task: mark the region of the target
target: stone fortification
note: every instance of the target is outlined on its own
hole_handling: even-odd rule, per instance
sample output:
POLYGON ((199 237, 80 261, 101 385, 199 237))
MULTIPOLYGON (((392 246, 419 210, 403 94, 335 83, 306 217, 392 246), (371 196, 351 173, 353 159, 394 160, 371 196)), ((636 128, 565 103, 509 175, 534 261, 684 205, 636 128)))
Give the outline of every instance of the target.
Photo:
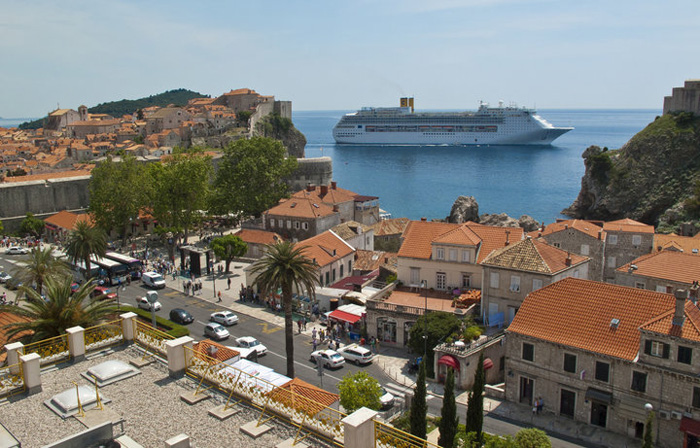
POLYGON ((700 116, 700 79, 695 79, 693 80, 686 80, 684 87, 679 87, 673 88, 671 96, 664 97, 663 114, 667 114, 673 112, 691 112, 700 116))

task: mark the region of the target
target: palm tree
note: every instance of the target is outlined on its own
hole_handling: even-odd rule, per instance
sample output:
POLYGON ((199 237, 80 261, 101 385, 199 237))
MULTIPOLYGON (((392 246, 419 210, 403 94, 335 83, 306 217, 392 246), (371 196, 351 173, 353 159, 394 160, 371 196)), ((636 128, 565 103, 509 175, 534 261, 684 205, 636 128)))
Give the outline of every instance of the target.
POLYGON ((107 250, 106 234, 99 228, 92 225, 85 221, 78 221, 69 236, 66 252, 72 263, 76 263, 80 261, 84 262, 87 275, 91 272, 90 267, 90 258, 92 254, 98 257, 104 257, 107 250))
POLYGON ((46 279, 52 277, 69 276, 69 271, 65 263, 53 256, 51 247, 47 247, 42 250, 36 246, 30 253, 30 257, 26 266, 17 270, 16 275, 26 288, 35 285, 36 291, 41 295, 43 291, 43 286, 46 279))
POLYGON ((76 292, 72 292, 71 287, 72 279, 67 276, 57 278, 52 276, 45 278, 46 295, 45 299, 35 290, 27 287, 25 303, 21 306, 11 305, 0 306, 0 312, 8 312, 27 319, 26 321, 14 322, 3 326, 7 333, 8 341, 25 332, 31 332, 26 342, 39 341, 64 334, 67 328, 78 326, 85 328, 95 325, 117 309, 110 301, 100 301, 90 296, 96 285, 91 281, 85 282, 76 292))
POLYGON ((292 305, 292 294, 294 289, 298 292, 306 291, 310 297, 314 297, 315 287, 318 282, 317 271, 317 265, 303 254, 305 247, 297 247, 293 242, 281 242, 266 246, 266 255, 253 264, 251 272, 257 277, 254 283, 265 293, 281 289, 285 316, 285 335, 287 362, 287 377, 295 378, 294 359, 292 305))

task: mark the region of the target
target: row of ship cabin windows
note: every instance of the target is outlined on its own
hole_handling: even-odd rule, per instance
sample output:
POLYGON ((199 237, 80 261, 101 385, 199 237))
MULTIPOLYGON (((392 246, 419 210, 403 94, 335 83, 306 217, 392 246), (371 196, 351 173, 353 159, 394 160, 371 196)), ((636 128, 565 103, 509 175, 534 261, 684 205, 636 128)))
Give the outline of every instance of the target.
MULTIPOLYGON (((293 228, 298 230, 299 229, 308 230, 309 226, 308 222, 302 222, 296 221, 286 220, 286 228, 291 230, 293 226, 293 228)), ((276 222, 274 218, 269 218, 269 227, 271 228, 275 227, 276 222)), ((284 221, 283 219, 278 220, 279 228, 285 228, 284 221)))
MULTIPOLYGON (((449 260, 448 258, 447 261, 458 261, 458 249, 448 249, 449 260)), ((471 263, 471 252, 467 250, 462 250, 461 262, 471 263)), ((444 248, 436 248, 436 260, 442 260, 442 261, 446 260, 445 256, 446 254, 444 248)))
MULTIPOLYGON (((670 345, 659 341, 646 340, 644 352, 648 355, 664 359, 670 359, 670 345)), ((586 371, 577 372, 577 355, 564 352, 562 369, 564 372, 576 374, 580 375, 581 380, 585 379, 586 371)), ((630 389, 637 392, 646 392, 647 378, 647 373, 633 370, 630 389)), ((594 379, 601 382, 606 383, 610 383, 610 364, 602 361, 596 361, 594 375, 594 379)), ((677 362, 688 365, 692 364, 692 348, 679 345, 676 355, 677 362)), ((529 343, 523 343, 522 348, 522 360, 535 363, 534 345, 529 343)), ((693 407, 700 407, 700 397, 699 395, 696 406, 696 395, 694 391, 693 400, 693 407)), ((700 390, 697 386, 695 390, 700 390)))

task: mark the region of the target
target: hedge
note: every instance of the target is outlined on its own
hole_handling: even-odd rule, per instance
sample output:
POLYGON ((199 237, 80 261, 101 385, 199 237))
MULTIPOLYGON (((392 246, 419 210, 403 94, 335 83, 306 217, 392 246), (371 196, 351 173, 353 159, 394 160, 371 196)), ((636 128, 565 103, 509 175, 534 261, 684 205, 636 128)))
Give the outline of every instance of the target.
MULTIPOLYGON (((187 327, 180 325, 159 316, 156 316, 157 327, 166 329, 166 333, 176 338, 189 335, 190 331, 187 327)), ((152 318, 151 316, 151 312, 143 309, 130 306, 121 306, 120 310, 126 312, 130 311, 136 313, 141 318, 150 324, 152 318)))

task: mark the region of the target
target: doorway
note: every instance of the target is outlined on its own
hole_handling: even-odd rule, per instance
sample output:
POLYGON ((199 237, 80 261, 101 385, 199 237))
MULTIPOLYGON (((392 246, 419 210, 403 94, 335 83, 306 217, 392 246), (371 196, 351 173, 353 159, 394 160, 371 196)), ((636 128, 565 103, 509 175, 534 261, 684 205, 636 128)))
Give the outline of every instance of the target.
POLYGON ((607 405, 596 401, 592 401, 591 412, 591 424, 605 428, 607 419, 607 405))
POLYGON ((561 389, 560 396, 560 415, 572 418, 574 418, 575 406, 575 392, 565 389, 561 389))
POLYGON ((519 402, 524 404, 533 405, 533 400, 534 380, 526 377, 520 377, 520 393, 519 402))

